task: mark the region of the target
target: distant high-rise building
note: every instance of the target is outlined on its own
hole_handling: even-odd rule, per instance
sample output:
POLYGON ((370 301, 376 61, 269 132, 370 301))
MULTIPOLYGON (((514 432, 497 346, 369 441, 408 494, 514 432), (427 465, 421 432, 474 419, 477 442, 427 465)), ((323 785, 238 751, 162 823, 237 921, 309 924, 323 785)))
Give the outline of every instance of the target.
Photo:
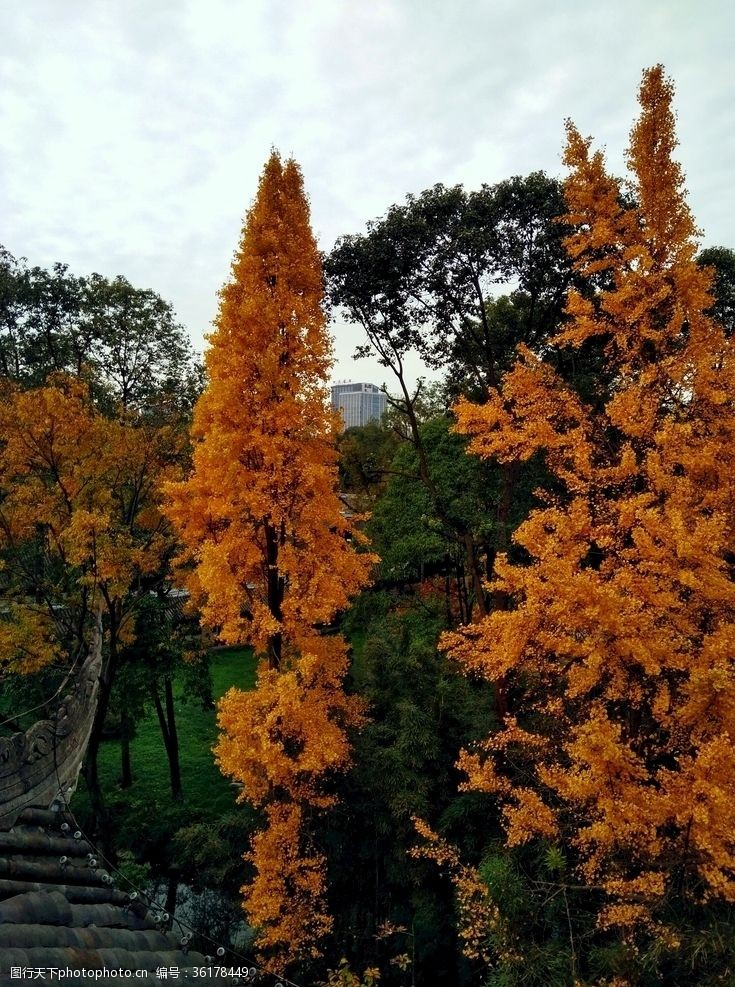
POLYGON ((368 383, 359 383, 346 382, 336 384, 331 387, 331 402, 332 408, 341 412, 345 429, 365 425, 372 421, 379 421, 386 410, 386 395, 375 385, 368 383))

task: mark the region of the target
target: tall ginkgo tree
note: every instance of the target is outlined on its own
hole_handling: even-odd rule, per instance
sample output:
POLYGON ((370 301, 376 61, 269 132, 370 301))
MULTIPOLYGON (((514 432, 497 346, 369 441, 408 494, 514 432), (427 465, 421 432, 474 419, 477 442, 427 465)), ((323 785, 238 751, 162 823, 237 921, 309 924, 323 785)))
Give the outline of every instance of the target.
POLYGON ((340 635, 319 633, 367 582, 373 556, 354 550, 359 537, 343 514, 336 488, 335 418, 328 405, 327 381, 332 358, 323 305, 323 277, 299 167, 273 153, 266 165, 233 262, 231 280, 222 288, 219 312, 206 356, 208 384, 196 406, 193 423, 193 471, 187 481, 168 487, 169 515, 177 523, 185 548, 182 560, 189 565, 189 586, 205 621, 225 643, 250 643, 262 659, 254 692, 230 691, 220 703, 219 722, 223 732, 216 753, 223 771, 243 784, 243 797, 263 809, 266 825, 254 837, 248 857, 255 867, 255 878, 244 888, 246 913, 266 954, 282 963, 319 954, 319 942, 332 926, 325 904, 324 856, 311 841, 307 820, 333 804, 329 778, 349 762, 348 728, 361 724, 361 703, 345 695, 342 685, 347 668, 347 647, 340 635))
POLYGON ((627 186, 607 173, 602 155, 569 123, 565 160, 571 171, 565 189, 573 231, 566 248, 591 290, 569 294, 567 323, 555 343, 571 348, 601 347, 609 369, 592 401, 582 401, 538 355, 521 348, 517 365, 483 406, 460 402, 457 428, 470 435, 472 452, 506 462, 544 454, 555 488, 516 533, 516 562, 502 561, 497 584, 514 601, 510 609, 445 637, 444 644, 467 669, 493 681, 507 680, 512 707, 498 733, 461 757, 470 788, 496 794, 504 807, 508 846, 546 840, 564 847, 599 903, 598 924, 631 945, 631 956, 652 935, 660 956, 683 948, 681 936, 670 925, 710 904, 735 900, 735 352, 723 329, 709 317, 711 273, 695 263, 698 234, 685 199, 682 171, 676 161, 671 85, 660 66, 645 71, 639 95, 642 113, 632 132, 627 158, 632 177, 627 186))

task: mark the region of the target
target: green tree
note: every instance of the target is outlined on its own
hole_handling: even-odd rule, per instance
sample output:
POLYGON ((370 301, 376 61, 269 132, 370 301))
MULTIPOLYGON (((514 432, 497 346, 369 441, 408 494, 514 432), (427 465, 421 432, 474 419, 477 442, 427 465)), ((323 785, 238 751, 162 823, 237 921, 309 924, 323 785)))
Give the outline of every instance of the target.
MULTIPOLYGON (((405 433, 416 453, 418 474, 442 526, 463 547, 464 567, 471 585, 471 605, 480 619, 492 608, 508 605, 502 592, 487 598, 483 582, 498 553, 508 550, 516 488, 523 470, 514 464, 500 464, 493 541, 487 548, 476 543, 466 522, 449 509, 433 473, 420 430, 420 389, 409 389, 404 366, 408 354, 416 350, 431 367, 448 370, 449 388, 481 399, 510 363, 517 341, 541 349, 561 318, 565 294, 574 274, 562 246, 565 229, 558 217, 566 211, 559 183, 540 172, 472 192, 438 185, 416 197, 409 196, 404 206, 393 206, 380 221, 369 224, 366 234, 341 238, 325 263, 333 304, 343 307, 348 319, 362 326, 369 340, 357 355, 372 351, 395 378, 400 397, 390 403, 405 419, 405 433), (491 293, 496 285, 516 281, 519 289, 508 299, 494 301, 491 293)), ((498 711, 502 716, 507 705, 502 682, 497 683, 498 711)))
POLYGON ((697 257, 697 262, 700 266, 713 268, 714 276, 712 287, 712 291, 715 301, 709 312, 718 323, 723 326, 729 337, 735 336, 735 251, 729 248, 719 246, 707 248, 701 251, 697 257))
POLYGON ((338 436, 340 490, 357 498, 360 509, 371 507, 384 489, 399 440, 394 431, 374 422, 361 427, 350 428, 338 436))
POLYGON ((70 273, 68 266, 58 262, 49 270, 28 266, 0 246, 0 373, 29 387, 42 385, 50 373, 62 372, 86 378, 98 405, 111 414, 117 406, 144 411, 163 405, 189 411, 201 387, 201 371, 184 328, 177 322, 171 305, 151 290, 134 288, 122 275, 111 280, 97 273, 83 278, 70 273))
POLYGON ((447 613, 450 620, 468 621, 472 616, 473 573, 466 571, 466 547, 458 532, 466 533, 476 547, 474 554, 478 557, 492 537, 492 521, 487 520, 497 496, 498 472, 466 456, 466 441, 451 432, 452 418, 446 416, 431 419, 419 426, 419 434, 434 484, 435 497, 431 496, 421 479, 417 454, 414 445, 404 443, 397 450, 390 468, 387 487, 375 506, 367 529, 381 559, 380 578, 394 584, 419 583, 426 576, 438 577, 443 584, 447 613))
POLYGON ((136 608, 134 637, 121 652, 111 702, 111 715, 119 724, 121 747, 121 788, 131 787, 133 781, 130 754, 130 743, 134 735, 136 722, 152 708, 159 725, 168 764, 172 797, 179 800, 183 794, 179 754, 178 732, 174 696, 174 680, 178 677, 186 683, 184 695, 188 701, 198 703, 204 708, 213 708, 212 687, 207 654, 201 647, 198 622, 182 614, 183 598, 169 593, 170 586, 161 582, 155 589, 140 599, 136 608))
POLYGON ((369 224, 366 234, 341 237, 325 264, 333 304, 342 306, 347 318, 362 326, 377 357, 395 376, 410 417, 411 396, 406 385, 403 363, 408 352, 417 350, 431 367, 455 369, 462 363, 462 377, 473 376, 474 386, 482 389, 495 384, 512 355, 515 339, 504 339, 494 331, 487 307, 497 286, 515 283, 524 300, 520 332, 529 346, 544 338, 561 317, 566 291, 574 276, 562 245, 566 227, 558 219, 566 210, 560 184, 539 172, 473 191, 439 185, 416 196, 409 196, 405 205, 390 207, 384 218, 369 224))
POLYGON ((196 362, 186 331, 176 320, 172 306, 151 290, 136 289, 121 275, 111 280, 94 273, 84 283, 84 308, 81 326, 89 343, 86 352, 81 351, 78 358, 91 364, 93 379, 110 402, 119 403, 123 408, 150 409, 162 402, 190 410, 201 388, 201 371, 196 362))
POLYGON ((370 702, 371 720, 355 739, 353 769, 340 783, 341 810, 328 818, 323 837, 329 849, 332 900, 336 920, 334 942, 328 961, 334 964, 345 955, 354 967, 379 966, 384 987, 435 982, 462 985, 471 983, 471 967, 458 955, 450 888, 431 865, 408 854, 416 839, 411 816, 424 813, 459 841, 468 855, 478 851, 473 838, 487 832, 488 799, 456 793, 456 749, 471 737, 480 737, 493 719, 493 690, 461 679, 437 648, 437 636, 446 625, 441 593, 409 598, 395 591, 364 592, 347 615, 343 626, 355 647, 350 685, 370 702))

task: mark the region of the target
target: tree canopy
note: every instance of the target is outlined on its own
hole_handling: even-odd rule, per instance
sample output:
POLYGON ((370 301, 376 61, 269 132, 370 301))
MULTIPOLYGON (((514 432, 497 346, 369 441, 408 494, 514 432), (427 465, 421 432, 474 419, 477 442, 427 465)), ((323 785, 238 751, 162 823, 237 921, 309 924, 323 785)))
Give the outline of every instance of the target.
POLYGON ((118 405, 140 411, 162 404, 189 409, 200 388, 199 368, 186 331, 176 320, 172 306, 151 290, 134 288, 123 275, 110 279, 96 273, 88 277, 73 275, 65 263, 55 263, 51 270, 26 265, 0 245, 0 374, 28 386, 40 386, 51 372, 85 377, 99 406, 111 411, 118 405))

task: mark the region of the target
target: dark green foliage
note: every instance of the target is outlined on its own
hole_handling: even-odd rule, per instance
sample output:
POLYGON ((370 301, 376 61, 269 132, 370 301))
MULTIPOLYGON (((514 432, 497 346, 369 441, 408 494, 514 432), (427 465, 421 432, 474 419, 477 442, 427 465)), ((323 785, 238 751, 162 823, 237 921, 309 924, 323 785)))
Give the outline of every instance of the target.
POLYGON ((464 680, 437 650, 436 641, 444 622, 442 603, 429 597, 411 600, 389 592, 364 593, 346 618, 345 629, 357 646, 354 652, 352 687, 369 700, 371 721, 354 740, 354 769, 342 783, 341 802, 322 838, 328 851, 333 910, 337 920, 334 963, 347 954, 354 968, 380 964, 385 985, 415 983, 468 983, 469 967, 459 955, 453 929, 452 890, 431 863, 410 857, 407 850, 418 842, 412 819, 418 815, 436 825, 447 810, 455 821, 473 817, 487 822, 487 803, 481 811, 477 797, 457 793, 459 779, 453 764, 460 747, 486 730, 493 717, 491 689, 464 680), (404 953, 416 958, 413 974, 403 972, 389 960, 404 953), (382 936, 379 928, 387 921, 405 930, 382 936))
POLYGON ((143 597, 136 612, 136 626, 134 640, 121 652, 119 675, 125 675, 125 681, 119 685, 119 692, 130 702, 137 696, 142 704, 149 700, 152 688, 160 687, 161 679, 177 677, 181 684, 181 695, 184 702, 198 701, 203 708, 213 708, 212 689, 208 653, 202 649, 198 623, 181 617, 181 599, 169 597, 162 590, 157 593, 150 593, 143 597))
MULTIPOLYGON (((735 982, 735 919, 732 906, 721 902, 711 904, 704 910, 701 906, 682 909, 680 898, 676 909, 670 908, 661 915, 663 922, 670 925, 679 944, 674 948, 661 941, 661 937, 653 937, 647 951, 641 956, 624 956, 632 970, 641 970, 641 987, 653 987, 657 984, 668 983, 690 987, 713 987, 725 984, 731 987, 735 982)), ((620 951, 618 962, 622 961, 624 953, 620 951)))
POLYGON ((240 888, 251 875, 243 860, 243 853, 255 823, 254 810, 246 803, 239 812, 231 812, 213 821, 193 823, 178 830, 172 839, 172 849, 177 865, 179 876, 189 884, 198 888, 206 887, 219 888, 237 897, 240 888))
POLYGON ((371 423, 365 426, 350 428, 338 437, 340 488, 345 493, 357 495, 365 501, 366 505, 371 505, 384 489, 399 441, 394 432, 376 423, 371 423))
POLYGON ((715 902, 704 908, 693 903, 688 909, 674 894, 657 914, 658 925, 651 928, 647 946, 643 950, 632 948, 618 932, 598 928, 596 916, 602 903, 598 889, 583 886, 576 878, 570 849, 542 842, 518 849, 507 849, 501 840, 490 840, 478 869, 500 911, 500 921, 487 940, 491 953, 496 958, 486 980, 487 987, 569 987, 607 984, 613 978, 636 987, 653 987, 662 983, 700 987, 735 983, 735 919, 730 906, 715 902))
POLYGON ((512 494, 504 505, 502 494, 505 478, 499 466, 466 453, 466 439, 454 432, 452 415, 429 419, 419 427, 419 434, 432 482, 430 490, 420 475, 419 455, 413 443, 403 443, 396 451, 384 492, 374 505, 367 531, 381 560, 377 577, 387 584, 407 586, 431 577, 438 592, 444 593, 446 618, 451 625, 471 619, 476 590, 469 565, 468 540, 472 547, 471 559, 487 579, 491 576, 496 551, 503 548, 513 553, 519 551, 510 544, 510 535, 536 503, 535 490, 549 484, 541 462, 535 459, 516 468, 513 473, 512 494))
POLYGON ((562 882, 566 881, 566 865, 560 849, 552 846, 539 847, 536 851, 508 851, 499 840, 489 847, 478 869, 500 911, 499 929, 490 936, 491 951, 500 958, 487 981, 488 987, 573 987, 578 971, 578 960, 570 938, 567 894, 562 882))
POLYGON ((453 525, 448 529, 437 510, 433 499, 420 479, 417 453, 412 445, 404 444, 399 448, 391 465, 391 476, 385 492, 376 505, 368 527, 368 532, 381 559, 380 573, 385 578, 396 581, 417 582, 429 566, 435 573, 443 568, 454 570, 462 556, 457 544, 456 531, 458 527, 472 531, 476 541, 488 540, 492 527, 492 505, 497 496, 497 473, 478 459, 466 455, 466 440, 451 431, 452 419, 445 417, 431 420, 421 426, 421 433, 436 493, 441 502, 442 513, 453 525))
POLYGON ((735 335, 735 253, 732 249, 720 246, 707 248, 700 252, 696 261, 702 266, 707 266, 714 269, 714 279, 712 289, 715 302, 710 312, 724 328, 729 336, 735 335))
POLYGON ((134 288, 122 275, 110 280, 97 273, 85 278, 71 274, 66 264, 56 263, 51 270, 26 266, 0 245, 0 374, 30 387, 41 385, 49 373, 61 371, 88 379, 99 406, 110 411, 120 406, 141 411, 167 406, 189 410, 201 387, 201 372, 183 326, 176 322, 172 306, 151 290, 134 288))
POLYGON ((532 347, 552 331, 561 317, 566 290, 573 275, 561 242, 568 231, 557 218, 567 211, 559 182, 539 172, 475 190, 437 185, 418 196, 408 196, 405 206, 392 206, 383 218, 368 225, 366 234, 342 237, 325 263, 333 303, 342 306, 348 318, 362 325, 379 360, 401 378, 401 361, 408 351, 417 350, 431 367, 449 369, 451 379, 469 380, 474 390, 497 384, 512 355, 513 344, 521 338, 532 347), (487 311, 495 285, 517 284, 522 316, 513 335, 505 326, 499 338, 487 311))
POLYGON ((24 675, 3 673, 0 677, 2 688, 0 694, 0 736, 6 736, 26 730, 38 720, 44 718, 52 708, 66 677, 66 669, 44 669, 38 672, 24 675))
POLYGON ((200 932, 204 932, 219 943, 232 941, 244 921, 240 889, 245 882, 252 879, 252 869, 242 858, 256 824, 256 813, 247 803, 235 812, 229 812, 216 819, 183 826, 175 832, 171 844, 171 853, 174 862, 171 873, 195 895, 194 925, 200 932))

